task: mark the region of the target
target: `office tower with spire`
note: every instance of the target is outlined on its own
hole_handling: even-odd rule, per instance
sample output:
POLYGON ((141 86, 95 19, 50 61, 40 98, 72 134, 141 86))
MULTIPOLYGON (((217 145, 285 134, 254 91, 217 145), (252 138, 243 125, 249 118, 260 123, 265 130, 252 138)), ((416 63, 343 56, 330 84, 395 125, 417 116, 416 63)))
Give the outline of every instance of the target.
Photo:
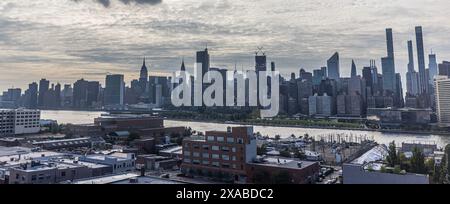
POLYGON ((143 63, 143 64, 140 71, 140 75, 139 82, 141 91, 142 92, 138 94, 142 94, 146 92, 147 92, 148 86, 148 68, 146 66, 146 60, 144 56, 143 63))
POLYGON ((393 39, 392 28, 386 29, 387 52, 387 57, 382 58, 382 64, 383 84, 383 88, 386 93, 388 95, 397 93, 396 92, 396 88, 395 81, 396 83, 395 69, 394 52, 393 43, 393 39))
POLYGON ((419 75, 419 93, 428 93, 428 82, 425 65, 424 47, 423 36, 422 27, 420 26, 416 26, 418 27, 415 27, 416 40, 417 52, 418 61, 419 75))
POLYGON ((340 77, 340 70, 339 53, 337 52, 335 52, 331 58, 327 60, 328 78, 335 80, 335 81, 339 81, 340 77))
POLYGON ((408 49, 408 70, 406 74, 407 80, 407 94, 410 96, 417 96, 419 93, 419 76, 418 72, 415 71, 414 65, 413 46, 412 41, 408 41, 407 43, 408 49))
POLYGON ((352 61, 351 74, 351 78, 353 78, 357 77, 357 70, 356 65, 353 59, 352 61))

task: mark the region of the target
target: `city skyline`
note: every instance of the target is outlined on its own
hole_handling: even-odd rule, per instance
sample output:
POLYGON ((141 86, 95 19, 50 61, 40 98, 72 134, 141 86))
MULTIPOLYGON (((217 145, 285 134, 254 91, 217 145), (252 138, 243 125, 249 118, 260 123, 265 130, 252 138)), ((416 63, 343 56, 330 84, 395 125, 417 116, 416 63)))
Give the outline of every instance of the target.
MULTIPOLYGON (((423 25, 424 49, 426 57, 432 50, 437 54, 438 63, 450 55, 444 44, 445 34, 450 29, 437 23, 445 17, 438 8, 430 14, 433 9, 447 6, 445 1, 433 1, 433 4, 425 4, 429 1, 414 2, 406 4, 401 1, 391 3, 370 1, 347 1, 339 2, 319 1, 293 2, 288 9, 275 1, 242 2, 220 1, 192 4, 192 2, 167 0, 154 4, 121 4, 116 1, 111 1, 108 7, 88 0, 75 2, 69 0, 31 3, 21 1, 0 3, 0 22, 3 28, 0 32, 0 70, 3 74, 0 78, 0 87, 3 91, 13 86, 25 89, 29 82, 45 78, 53 82, 72 83, 81 78, 103 82, 106 72, 124 74, 128 85, 131 79, 138 78, 140 64, 143 57, 147 57, 148 69, 151 74, 179 70, 181 59, 185 58, 187 69, 191 70, 195 60, 195 51, 203 49, 207 43, 210 50, 212 67, 220 67, 233 69, 235 64, 246 69, 254 68, 253 53, 259 45, 264 47, 268 57, 268 62, 275 61, 280 72, 285 76, 302 68, 311 71, 326 65, 326 60, 337 50, 340 55, 341 76, 345 77, 350 76, 351 63, 354 58, 360 76, 363 67, 368 65, 370 59, 375 59, 381 69, 381 57, 385 56, 385 28, 393 28, 396 70, 401 74, 404 85, 408 54, 405 44, 407 40, 415 40, 414 26, 423 25), (60 15, 57 10, 68 12, 74 15, 60 15), (319 17, 322 20, 312 21, 308 16, 319 17), (401 9, 405 14, 397 14, 394 8, 401 9), (395 22, 388 22, 388 16, 395 17, 395 22), (350 15, 344 16, 338 15, 344 11, 348 11, 350 15), (366 14, 361 12, 370 8, 370 12, 366 14), (374 15, 382 9, 384 14, 374 15), (103 34, 114 31, 115 35, 103 34), (247 11, 239 10, 240 5, 247 11), (53 75, 43 74, 42 70, 53 75), (341 9, 340 13, 334 10, 341 9), (285 11, 277 14, 276 11, 285 11), (241 43, 236 45, 235 40, 241 43)), ((428 66, 428 58, 424 62, 428 66)))

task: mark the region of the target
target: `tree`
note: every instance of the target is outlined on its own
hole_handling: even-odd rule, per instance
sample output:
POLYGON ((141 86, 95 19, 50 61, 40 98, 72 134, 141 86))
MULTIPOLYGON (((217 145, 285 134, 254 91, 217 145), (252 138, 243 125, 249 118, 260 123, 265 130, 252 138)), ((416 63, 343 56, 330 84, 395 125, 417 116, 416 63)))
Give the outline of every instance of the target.
POLYGON ((268 145, 264 144, 259 147, 257 147, 257 155, 265 155, 267 152, 267 146, 268 145))
POLYGON ((395 141, 392 141, 389 145, 388 151, 388 155, 387 158, 386 158, 389 165, 389 166, 393 167, 398 164, 399 164, 397 154, 396 148, 395 141))
POLYGON ((396 165, 394 168, 394 171, 393 169, 394 174, 401 174, 402 169, 401 169, 400 165, 396 165))
POLYGON ((425 166, 426 172, 428 172, 430 174, 434 175, 435 169, 435 163, 434 159, 430 158, 432 159, 427 159, 425 162, 425 166))
POLYGON ((281 139, 281 136, 279 135, 275 135, 275 140, 277 140, 277 141, 281 139))
POLYGON ((410 169, 409 168, 408 163, 408 159, 407 159, 405 154, 401 152, 398 152, 398 164, 399 164, 401 169, 406 170, 410 169))
POLYGON ((416 147, 413 150, 413 154, 411 160, 411 167, 410 171, 413 173, 424 174, 426 173, 425 160, 424 155, 420 149, 416 147))

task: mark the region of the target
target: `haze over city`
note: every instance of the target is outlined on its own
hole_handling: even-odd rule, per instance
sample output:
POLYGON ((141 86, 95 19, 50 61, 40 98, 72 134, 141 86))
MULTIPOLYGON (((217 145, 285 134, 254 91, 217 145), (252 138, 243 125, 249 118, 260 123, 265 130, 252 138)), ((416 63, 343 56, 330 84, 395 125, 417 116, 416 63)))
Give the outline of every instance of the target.
POLYGON ((185 58, 188 69, 192 69, 196 50, 203 49, 207 43, 211 53, 211 66, 232 69, 235 64, 246 69, 254 67, 253 55, 258 46, 263 46, 269 60, 277 62, 277 69, 286 75, 291 72, 297 73, 301 67, 309 71, 326 65, 326 60, 336 51, 340 52, 342 76, 350 76, 351 59, 355 59, 359 75, 363 66, 368 66, 370 58, 377 60, 377 65, 381 68, 380 59, 386 55, 385 27, 393 27, 396 64, 396 70, 404 77, 407 67, 407 40, 414 40, 414 26, 421 25, 424 29, 424 42, 426 55, 432 51, 437 54, 438 63, 450 55, 446 37, 450 31, 450 25, 441 22, 448 21, 450 5, 445 0, 399 0, 393 1, 363 0, 306 0, 302 1, 288 0, 283 1, 265 0, 232 1, 228 0, 196 0, 130 1, 112 0, 106 1, 84 0, 37 0, 32 2, 23 0, 2 0, 0 6, 0 91, 12 87, 25 88, 29 82, 45 78, 62 83, 71 83, 83 77, 89 80, 104 81, 105 73, 118 73, 125 74, 127 82, 137 77, 142 57, 146 56, 150 73, 155 74, 164 74, 179 69, 182 57, 185 58))

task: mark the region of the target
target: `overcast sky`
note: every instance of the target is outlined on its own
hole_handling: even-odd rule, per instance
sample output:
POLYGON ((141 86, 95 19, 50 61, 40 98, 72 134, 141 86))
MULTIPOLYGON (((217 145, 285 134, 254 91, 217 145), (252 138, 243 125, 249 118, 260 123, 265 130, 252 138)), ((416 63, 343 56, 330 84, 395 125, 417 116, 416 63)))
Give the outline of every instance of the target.
POLYGON ((188 69, 192 69, 196 50, 204 49, 207 43, 211 56, 212 66, 233 69, 235 64, 246 69, 254 67, 253 56, 258 46, 263 46, 268 56, 268 60, 276 62, 278 70, 285 74, 298 71, 302 67, 310 71, 326 64, 326 60, 337 50, 341 55, 341 76, 349 76, 351 59, 355 59, 360 75, 362 67, 368 65, 370 59, 376 59, 381 71, 380 58, 386 56, 385 28, 392 27, 394 32, 396 67, 405 82, 407 50, 406 40, 414 40, 415 46, 414 29, 415 25, 422 25, 424 30, 425 50, 427 54, 433 49, 440 61, 450 59, 450 5, 447 0, 394 0, 390 1, 368 0, 190 0, 0 0, 0 91, 12 86, 23 88, 29 83, 45 77, 53 82, 72 83, 78 79, 97 80, 104 84, 105 73, 120 73, 126 75, 127 83, 138 75, 142 57, 146 56, 151 74, 169 73, 180 67, 181 59, 185 57, 188 69))

